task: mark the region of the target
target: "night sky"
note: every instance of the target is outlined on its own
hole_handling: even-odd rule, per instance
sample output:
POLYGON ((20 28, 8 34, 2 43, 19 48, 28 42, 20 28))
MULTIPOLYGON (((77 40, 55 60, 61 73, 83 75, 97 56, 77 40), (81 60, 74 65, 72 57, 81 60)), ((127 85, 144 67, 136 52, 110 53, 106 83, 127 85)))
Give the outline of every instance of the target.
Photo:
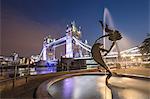
POLYGON ((119 30, 124 33, 131 43, 126 48, 135 46, 140 44, 146 36, 146 33, 150 32, 150 0, 0 0, 1 2, 1 55, 5 55, 9 56, 14 51, 20 54, 20 56, 29 56, 39 54, 42 48, 43 38, 49 34, 53 36, 51 37, 58 38, 63 37, 65 34, 66 25, 71 23, 71 21, 75 21, 77 25, 82 26, 82 38, 83 40, 87 39, 90 45, 92 45, 95 39, 102 34, 100 26, 98 20, 102 19, 103 17, 104 8, 107 7, 110 12, 115 25, 115 28, 119 30))

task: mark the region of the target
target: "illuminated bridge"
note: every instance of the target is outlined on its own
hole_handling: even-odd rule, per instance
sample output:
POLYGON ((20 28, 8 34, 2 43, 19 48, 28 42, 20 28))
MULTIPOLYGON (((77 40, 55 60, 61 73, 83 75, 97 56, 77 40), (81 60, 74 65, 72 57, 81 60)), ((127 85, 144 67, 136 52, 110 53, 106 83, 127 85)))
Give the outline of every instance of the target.
MULTIPOLYGON (((60 55, 66 58, 83 59, 92 59, 91 54, 91 48, 93 48, 89 45, 88 44, 87 40, 86 39, 84 43, 80 40, 81 34, 80 27, 78 28, 76 27, 75 22, 72 22, 70 26, 67 26, 66 33, 67 34, 63 37, 59 39, 52 39, 51 36, 49 36, 44 39, 43 46, 42 50, 39 56, 34 60, 39 61, 39 60, 48 61, 53 61, 57 60, 56 53, 56 48, 61 46, 65 46, 65 53, 64 55, 60 55)), ((135 48, 131 48, 127 50, 121 51, 120 54, 122 57, 138 57, 142 55, 139 52, 139 51, 138 47, 133 47, 135 48)), ((111 52, 104 58, 117 58, 118 56, 118 52, 111 52)))

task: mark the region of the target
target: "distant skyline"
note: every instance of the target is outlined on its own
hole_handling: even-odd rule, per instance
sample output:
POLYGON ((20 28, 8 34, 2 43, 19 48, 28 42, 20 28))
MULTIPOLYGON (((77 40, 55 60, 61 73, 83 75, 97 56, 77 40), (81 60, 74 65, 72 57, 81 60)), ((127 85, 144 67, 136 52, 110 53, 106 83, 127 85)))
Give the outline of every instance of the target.
POLYGON ((1 0, 1 55, 9 55, 15 51, 21 55, 19 56, 31 56, 32 54, 36 55, 39 54, 42 48, 43 38, 49 34, 55 38, 59 38, 65 36, 65 30, 68 23, 69 25, 71 21, 75 21, 77 25, 82 27, 81 32, 82 30, 82 40, 88 40, 89 44, 92 45, 94 41, 98 36, 102 35, 102 31, 98 20, 101 20, 103 17, 103 11, 106 6, 110 12, 115 25, 115 28, 122 32, 129 40, 126 41, 131 41, 131 44, 127 45, 124 49, 138 45, 143 41, 147 33, 150 33, 150 0, 1 0))

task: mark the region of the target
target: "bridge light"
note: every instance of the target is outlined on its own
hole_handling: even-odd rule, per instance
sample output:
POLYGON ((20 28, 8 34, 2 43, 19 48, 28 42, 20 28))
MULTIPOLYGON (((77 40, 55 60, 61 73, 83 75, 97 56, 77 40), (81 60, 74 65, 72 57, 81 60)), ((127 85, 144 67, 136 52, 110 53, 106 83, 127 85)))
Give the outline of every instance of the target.
POLYGON ((142 59, 140 58, 138 58, 138 62, 141 62, 142 59))
POLYGON ((76 32, 76 27, 74 25, 72 28, 73 33, 74 32, 76 32))
POLYGON ((131 56, 130 58, 131 60, 134 59, 134 56, 131 56))
POLYGON ((88 42, 89 41, 85 40, 85 44, 88 44, 88 42))
POLYGON ((81 33, 81 31, 78 31, 79 36, 81 33))
POLYGON ((136 59, 131 60, 134 62, 136 62, 136 59))
POLYGON ((48 53, 49 56, 52 56, 54 54, 52 53, 48 53))
POLYGON ((123 54, 122 57, 125 58, 126 56, 126 54, 123 54))

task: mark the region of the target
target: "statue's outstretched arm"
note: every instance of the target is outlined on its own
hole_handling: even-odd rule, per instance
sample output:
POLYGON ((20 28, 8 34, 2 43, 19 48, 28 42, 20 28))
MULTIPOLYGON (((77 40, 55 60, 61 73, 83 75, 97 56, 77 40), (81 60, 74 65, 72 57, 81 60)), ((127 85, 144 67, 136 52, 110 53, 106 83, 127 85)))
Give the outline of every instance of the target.
POLYGON ((107 35, 104 35, 100 37, 97 39, 96 39, 95 43, 100 39, 104 38, 105 37, 109 36, 109 34, 105 34, 107 35))

